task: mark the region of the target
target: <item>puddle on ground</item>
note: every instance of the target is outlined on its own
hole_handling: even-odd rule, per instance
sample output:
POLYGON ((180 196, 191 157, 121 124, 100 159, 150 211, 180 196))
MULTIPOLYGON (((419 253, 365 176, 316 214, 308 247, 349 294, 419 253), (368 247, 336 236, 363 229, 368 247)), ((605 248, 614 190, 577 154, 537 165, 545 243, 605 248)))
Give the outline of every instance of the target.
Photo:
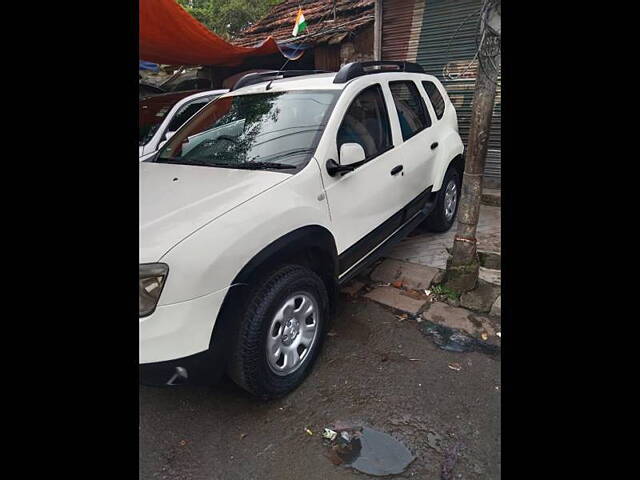
POLYGON ((451 328, 428 321, 425 321, 419 324, 419 330, 425 335, 431 337, 434 343, 444 350, 456 352, 466 352, 475 351, 494 356, 500 356, 500 346, 482 341, 464 333, 451 328))
POLYGON ((329 458, 334 464, 347 466, 366 474, 377 476, 383 476, 403 473, 415 458, 411 452, 400 442, 388 434, 366 427, 356 429, 342 430, 332 446, 329 458), (342 436, 345 431, 346 435, 342 436))

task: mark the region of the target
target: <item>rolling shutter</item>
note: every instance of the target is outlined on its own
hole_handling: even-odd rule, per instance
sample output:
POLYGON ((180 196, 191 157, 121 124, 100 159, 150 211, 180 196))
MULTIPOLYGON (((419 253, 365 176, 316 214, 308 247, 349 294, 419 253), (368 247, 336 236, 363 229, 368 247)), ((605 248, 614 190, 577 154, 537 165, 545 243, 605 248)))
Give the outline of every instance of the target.
MULTIPOLYGON (((479 16, 482 0, 383 0, 382 56, 383 60, 405 60, 420 63, 426 72, 435 76, 443 83, 457 112, 461 137, 466 147, 468 143, 468 137, 477 63, 474 59, 477 49, 476 39, 479 28, 479 16)), ((500 78, 498 84, 485 169, 486 184, 499 187, 501 166, 501 105, 500 78)))

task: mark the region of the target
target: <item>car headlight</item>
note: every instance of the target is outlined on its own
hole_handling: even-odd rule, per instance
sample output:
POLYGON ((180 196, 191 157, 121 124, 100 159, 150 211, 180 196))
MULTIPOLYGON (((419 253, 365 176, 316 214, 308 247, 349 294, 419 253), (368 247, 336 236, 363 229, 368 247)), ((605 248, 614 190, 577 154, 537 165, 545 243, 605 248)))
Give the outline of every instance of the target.
POLYGON ((139 317, 149 316, 155 309, 159 299, 169 270, 168 265, 161 263, 156 263, 152 264, 139 264, 139 317))

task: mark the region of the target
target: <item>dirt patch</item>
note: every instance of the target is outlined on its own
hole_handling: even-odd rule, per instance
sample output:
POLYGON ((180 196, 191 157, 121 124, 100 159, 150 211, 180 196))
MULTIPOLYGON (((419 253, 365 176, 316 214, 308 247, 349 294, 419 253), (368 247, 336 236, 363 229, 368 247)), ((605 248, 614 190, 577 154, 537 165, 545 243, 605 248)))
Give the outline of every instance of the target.
POLYGON ((463 445, 452 468, 453 479, 498 480, 500 475, 500 363, 497 358, 476 352, 458 353, 440 349, 416 330, 422 325, 411 319, 401 321, 392 313, 376 303, 357 298, 342 302, 330 328, 336 335, 327 337, 317 364, 303 385, 284 398, 268 402, 255 400, 228 380, 213 388, 178 387, 161 389, 140 386, 139 449, 139 480, 255 480, 269 478, 288 478, 352 480, 363 476, 327 460, 321 434, 324 428, 339 419, 345 419, 386 433, 404 444, 416 458, 398 478, 440 479, 447 453, 458 441, 463 445), (454 362, 462 366, 458 372, 449 368, 454 362), (380 361, 382 353, 388 355, 389 361, 380 361), (434 443, 433 433, 440 436, 439 442, 434 443))

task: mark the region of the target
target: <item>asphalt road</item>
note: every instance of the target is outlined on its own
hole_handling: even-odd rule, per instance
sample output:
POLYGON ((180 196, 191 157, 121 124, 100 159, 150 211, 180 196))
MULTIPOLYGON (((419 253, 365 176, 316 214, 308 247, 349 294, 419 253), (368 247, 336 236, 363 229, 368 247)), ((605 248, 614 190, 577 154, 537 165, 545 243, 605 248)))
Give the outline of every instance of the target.
POLYGON ((477 353, 454 353, 441 350, 421 334, 414 320, 399 321, 396 315, 365 299, 344 299, 314 370, 301 387, 285 398, 270 402, 255 400, 228 380, 213 388, 178 387, 162 389, 140 386, 139 479, 243 480, 258 479, 361 479, 370 477, 329 461, 320 434, 324 427, 337 421, 358 422, 388 433, 405 444, 416 457, 404 473, 393 478, 440 479, 443 462, 453 466, 451 479, 500 479, 500 360, 477 353), (458 371, 449 368, 455 362, 462 368, 458 371))

